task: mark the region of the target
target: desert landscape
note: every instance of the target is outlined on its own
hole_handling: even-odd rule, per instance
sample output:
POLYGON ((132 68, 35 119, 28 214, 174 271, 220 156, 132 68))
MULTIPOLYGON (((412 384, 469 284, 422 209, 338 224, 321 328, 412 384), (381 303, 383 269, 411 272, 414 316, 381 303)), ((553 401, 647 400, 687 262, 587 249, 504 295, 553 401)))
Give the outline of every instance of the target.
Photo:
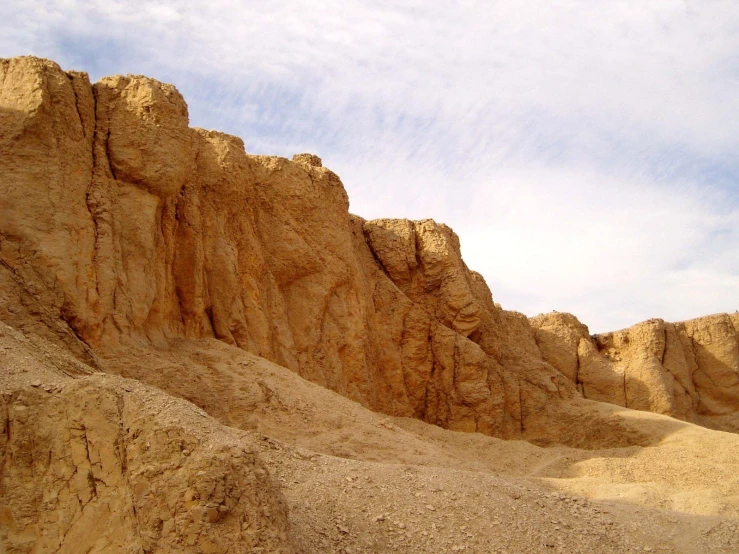
POLYGON ((491 553, 602 552, 739 553, 739 313, 715 314, 679 323, 653 319, 611 333, 593 334, 574 314, 551 312, 532 318, 500 307, 482 276, 466 267, 455 231, 436 220, 364 219, 351 213, 343 182, 313 154, 296 154, 292 159, 246 154, 241 138, 189 126, 188 105, 175 87, 145 76, 108 76, 93 84, 87 75, 32 56, 0 61, 0 553, 182 552, 491 553))

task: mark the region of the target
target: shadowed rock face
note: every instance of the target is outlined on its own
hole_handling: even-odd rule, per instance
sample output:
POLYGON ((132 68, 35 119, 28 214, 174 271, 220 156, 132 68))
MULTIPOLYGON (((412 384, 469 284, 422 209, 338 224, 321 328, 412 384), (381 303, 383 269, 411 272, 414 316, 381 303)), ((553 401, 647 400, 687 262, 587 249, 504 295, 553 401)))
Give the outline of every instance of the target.
POLYGON ((25 57, 0 62, 0 319, 63 344, 81 356, 110 356, 134 345, 166 346, 172 339, 214 337, 290 368, 310 380, 387 414, 419 418, 447 428, 542 441, 577 442, 584 431, 566 423, 563 413, 579 400, 578 389, 590 398, 687 417, 691 413, 723 413, 735 409, 730 346, 716 346, 697 326, 668 336, 674 349, 687 347, 682 335, 707 346, 682 362, 669 356, 671 382, 661 379, 661 356, 635 354, 617 334, 594 341, 575 319, 549 325, 497 307, 482 276, 468 270, 461 257, 458 237, 449 228, 430 220, 365 220, 349 214, 347 195, 339 178, 310 153, 288 159, 245 154, 242 140, 217 132, 188 128, 187 105, 174 87, 141 76, 109 77, 91 86, 85 73, 65 72, 52 62, 25 57), (614 363, 601 354, 614 348, 634 362, 614 363), (721 358, 722 370, 709 365, 713 356, 721 358), (707 392, 716 378, 724 391, 707 392))

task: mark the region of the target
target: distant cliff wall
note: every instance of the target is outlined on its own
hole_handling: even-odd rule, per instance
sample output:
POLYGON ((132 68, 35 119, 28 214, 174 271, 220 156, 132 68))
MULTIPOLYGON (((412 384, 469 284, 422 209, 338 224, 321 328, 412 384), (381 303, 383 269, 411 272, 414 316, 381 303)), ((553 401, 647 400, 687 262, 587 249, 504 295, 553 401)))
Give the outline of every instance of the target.
MULTIPOLYGON (((590 336, 586 327, 570 314, 552 313, 541 315, 531 320, 536 330, 536 339, 544 359, 575 383, 584 397, 640 410, 651 411, 706 425, 722 427, 723 416, 734 416, 739 409, 739 314, 718 314, 678 323, 668 323, 656 318, 620 331, 590 336)), ((730 423, 729 430, 736 430, 730 423)))

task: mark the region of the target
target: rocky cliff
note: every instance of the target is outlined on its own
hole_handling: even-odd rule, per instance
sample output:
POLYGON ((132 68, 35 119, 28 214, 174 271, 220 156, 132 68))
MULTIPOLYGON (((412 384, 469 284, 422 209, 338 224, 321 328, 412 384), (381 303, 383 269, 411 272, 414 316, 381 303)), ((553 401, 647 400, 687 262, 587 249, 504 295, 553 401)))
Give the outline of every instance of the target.
POLYGON ((621 331, 590 336, 586 327, 570 314, 551 313, 541 315, 531 320, 542 357, 576 384, 583 397, 636 409, 655 412, 709 426, 737 430, 736 414, 739 408, 739 314, 718 314, 675 324, 658 319, 650 320, 621 331))
MULTIPOLYGON (((378 441, 388 453, 398 448, 357 405, 300 379, 296 374, 380 413, 419 420, 453 430, 590 449, 659 443, 676 426, 661 419, 634 419, 596 401, 658 413, 720 429, 739 431, 739 317, 723 314, 675 324, 654 319, 615 333, 592 335, 573 315, 553 313, 530 319, 497 306, 483 278, 465 266, 455 232, 431 220, 365 220, 349 213, 349 202, 341 180, 310 153, 289 159, 247 154, 240 138, 188 126, 187 106, 176 88, 142 76, 110 77, 92 85, 85 73, 64 71, 53 62, 25 56, 0 62, 0 430, 0 547, 13 552, 48 551, 193 552, 296 551, 280 487, 271 480, 247 430, 262 428, 342 457, 360 457, 378 441), (328 446, 316 438, 322 431, 297 431, 302 424, 341 429, 328 446), (281 373, 256 355, 292 370, 281 373)), ((402 459, 448 456, 415 439, 402 459)))
POLYGON ((240 138, 188 127, 187 105, 174 87, 142 76, 110 77, 92 85, 84 73, 63 71, 53 62, 27 57, 0 61, 0 176, 0 319, 62 343, 88 361, 140 345, 164 347, 174 339, 214 337, 286 366, 312 381, 386 414, 418 418, 447 428, 542 441, 577 442, 580 438, 567 422, 580 396, 683 417, 733 413, 739 406, 736 319, 724 316, 677 325, 649 322, 628 331, 591 338, 586 328, 569 316, 528 318, 498 307, 482 277, 468 269, 461 258, 459 240, 451 229, 434 221, 364 220, 349 213, 349 201, 340 179, 315 156, 303 154, 287 159, 246 154, 240 138))
POLYGON ((3 319, 21 328, 58 336, 77 350, 106 355, 142 342, 160 346, 177 337, 216 337, 291 368, 304 377, 387 414, 417 417, 446 427, 514 437, 526 432, 526 419, 543 410, 550 397, 572 397, 576 387, 540 357, 532 329, 523 316, 496 308, 482 278, 467 269, 460 257, 458 239, 451 230, 432 221, 365 221, 349 214, 347 196, 339 178, 309 154, 287 159, 247 155, 239 138, 188 127, 187 107, 175 88, 144 77, 113 77, 91 86, 83 73, 66 73, 50 62, 29 57, 2 61, 2 197, 0 225, 3 293, 0 310, 3 319))

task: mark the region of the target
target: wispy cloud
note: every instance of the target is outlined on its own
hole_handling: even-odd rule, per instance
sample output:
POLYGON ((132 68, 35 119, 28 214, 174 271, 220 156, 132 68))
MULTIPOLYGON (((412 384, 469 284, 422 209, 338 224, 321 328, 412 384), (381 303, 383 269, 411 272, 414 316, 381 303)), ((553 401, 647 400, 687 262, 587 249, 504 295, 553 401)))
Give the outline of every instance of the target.
POLYGON ((584 0, 432 3, 425 2, 295 1, 229 2, 11 0, 0 7, 5 31, 0 40, 0 56, 32 53, 57 59, 64 67, 86 69, 95 77, 120 72, 143 73, 177 84, 190 103, 192 124, 225 130, 244 137, 249 151, 287 155, 307 149, 316 152, 344 178, 355 212, 365 216, 433 217, 451 224, 460 234, 468 265, 483 272, 500 302, 529 314, 552 309, 571 311, 596 330, 625 326, 648 317, 680 319, 739 308, 739 97, 739 10, 733 1, 589 2, 584 0))

